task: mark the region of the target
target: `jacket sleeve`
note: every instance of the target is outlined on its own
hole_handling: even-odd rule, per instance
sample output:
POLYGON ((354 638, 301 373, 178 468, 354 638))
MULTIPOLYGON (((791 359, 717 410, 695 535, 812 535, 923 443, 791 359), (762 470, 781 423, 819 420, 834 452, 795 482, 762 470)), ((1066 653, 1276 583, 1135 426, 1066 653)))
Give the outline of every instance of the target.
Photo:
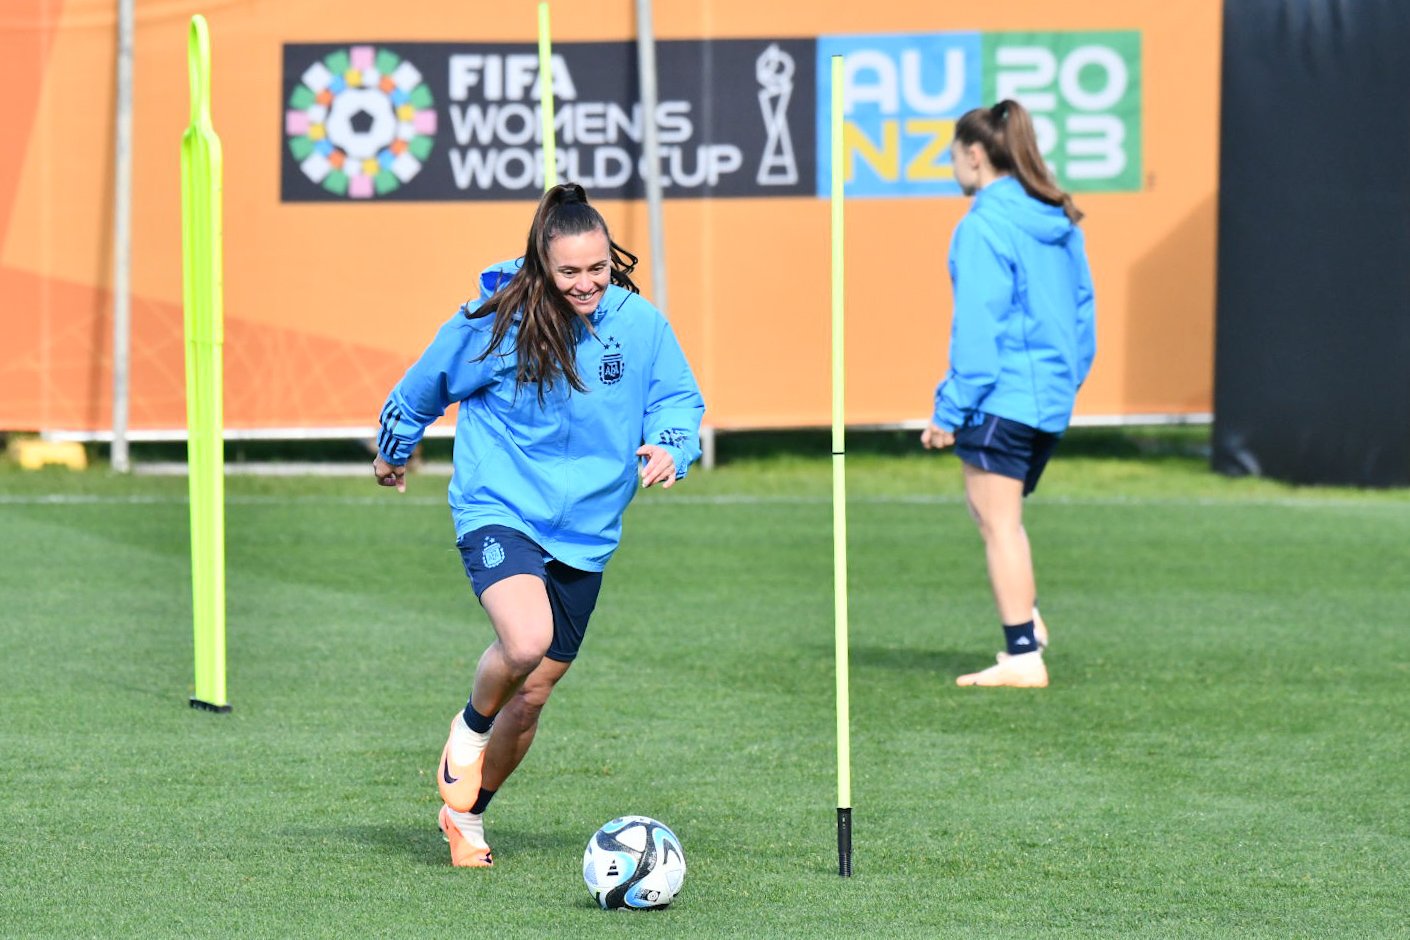
POLYGON ((671 453, 675 463, 677 480, 685 476, 689 465, 701 456, 699 433, 705 408, 702 396, 683 352, 669 324, 663 317, 649 376, 643 427, 643 442, 661 447, 671 453))
POLYGON ((427 428, 443 414, 450 403, 463 400, 492 382, 495 367, 493 358, 476 362, 489 335, 488 320, 468 320, 463 306, 453 318, 443 325, 428 347, 389 394, 379 420, 378 451, 383 460, 396 467, 405 464, 427 428))
POLYGON ((936 389, 933 423, 951 432, 963 426, 970 415, 977 411, 1000 375, 1000 341, 1003 318, 1011 306, 1014 289, 1014 276, 1011 262, 1000 253, 972 213, 960 222, 952 241, 949 264, 953 287, 954 301, 948 373, 936 389))
POLYGON ((1094 289, 1083 236, 1080 229, 1076 229, 1070 244, 1077 273, 1077 376, 1078 388, 1084 383, 1095 357, 1096 346, 1094 289))

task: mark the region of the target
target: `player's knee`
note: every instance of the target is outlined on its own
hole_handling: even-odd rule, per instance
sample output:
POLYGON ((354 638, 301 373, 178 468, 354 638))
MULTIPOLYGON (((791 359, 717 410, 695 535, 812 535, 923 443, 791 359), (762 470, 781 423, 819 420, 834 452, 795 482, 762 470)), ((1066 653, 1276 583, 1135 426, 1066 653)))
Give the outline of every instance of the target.
POLYGON ((986 544, 1007 544, 1024 538, 1023 526, 1020 521, 1001 514, 985 514, 975 510, 973 514, 975 522, 981 536, 986 544))
POLYGON ((549 646, 549 636, 540 637, 533 635, 512 638, 507 641, 501 641, 504 658, 507 666, 516 678, 528 676, 542 660, 549 646))
POLYGON ((995 513, 974 500, 968 500, 968 507, 971 517, 981 535, 987 540, 1002 530, 995 513))

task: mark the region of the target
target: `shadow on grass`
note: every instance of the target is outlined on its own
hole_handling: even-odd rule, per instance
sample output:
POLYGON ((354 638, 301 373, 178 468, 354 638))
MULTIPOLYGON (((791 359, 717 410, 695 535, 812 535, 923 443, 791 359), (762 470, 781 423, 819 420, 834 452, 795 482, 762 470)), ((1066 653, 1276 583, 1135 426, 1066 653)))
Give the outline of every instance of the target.
POLYGON ((343 831, 347 838, 372 849, 383 855, 408 859, 419 864, 439 867, 448 864, 449 849, 433 820, 428 826, 416 826, 412 827, 388 824, 373 826, 347 826, 343 831))
POLYGON ((494 829, 494 841, 498 851, 515 855, 533 853, 552 858, 581 858, 585 841, 562 827, 553 827, 545 823, 545 829, 519 830, 512 827, 504 827, 497 824, 494 829))
POLYGON ((960 651, 956 650, 931 650, 908 648, 861 646, 853 646, 849 650, 849 662, 853 667, 895 671, 932 673, 945 675, 972 671, 990 664, 983 662, 984 654, 977 650, 960 651))
MULTIPOLYGON (((416 863, 441 868, 449 863, 449 848, 434 821, 427 826, 402 826, 389 824, 376 826, 354 826, 344 829, 345 836, 384 855, 408 859, 416 863)), ((579 840, 562 833, 517 830, 496 825, 493 834, 494 855, 534 855, 554 857, 572 857, 574 852, 581 854, 579 840)))

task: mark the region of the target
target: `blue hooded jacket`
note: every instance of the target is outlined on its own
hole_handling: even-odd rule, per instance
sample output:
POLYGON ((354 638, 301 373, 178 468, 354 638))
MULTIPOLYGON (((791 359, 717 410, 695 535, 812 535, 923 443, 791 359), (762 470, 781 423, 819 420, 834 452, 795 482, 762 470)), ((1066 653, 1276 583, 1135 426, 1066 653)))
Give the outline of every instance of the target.
POLYGON ((933 423, 946 430, 958 430, 982 411, 1054 433, 1067 429, 1077 391, 1088 375, 1095 353, 1094 293, 1082 234, 1061 209, 1029 196, 1017 179, 1005 175, 981 189, 954 234, 948 259, 954 297, 949 372, 936 390, 933 423))
POLYGON ((503 353, 477 361, 488 346, 494 317, 466 318, 522 265, 522 259, 493 266, 480 275, 481 297, 460 307, 389 395, 380 419, 379 453, 390 465, 404 465, 427 427, 458 401, 453 474, 448 493, 457 537, 491 523, 507 526, 528 535, 558 561, 582 570, 601 571, 619 544, 623 513, 639 486, 637 449, 645 441, 671 453, 679 479, 700 454, 698 433, 705 406, 688 364, 667 320, 645 298, 610 284, 591 318, 596 336, 580 326, 576 349, 576 368, 588 391, 579 393, 560 378, 539 401, 537 384, 516 387, 515 327, 511 327, 500 347, 503 353))

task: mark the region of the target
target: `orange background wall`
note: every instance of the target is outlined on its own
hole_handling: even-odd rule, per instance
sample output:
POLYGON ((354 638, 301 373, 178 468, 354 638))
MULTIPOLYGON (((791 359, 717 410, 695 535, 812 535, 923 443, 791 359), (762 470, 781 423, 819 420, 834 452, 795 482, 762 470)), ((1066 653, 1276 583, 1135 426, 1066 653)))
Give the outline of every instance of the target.
MULTIPOLYGON (((212 35, 214 123, 225 153, 226 417, 230 429, 370 428, 388 389, 471 288, 479 267, 519 253, 533 206, 529 201, 337 204, 280 202, 282 43, 373 41, 525 42, 535 39, 536 4, 528 0, 387 4, 350 0, 274 4, 257 0, 137 0, 135 79, 131 428, 156 432, 184 428, 179 142, 190 117, 185 43, 190 15, 204 13, 212 35)), ((1099 351, 1096 366, 1078 401, 1079 419, 1205 414, 1211 408, 1221 5, 1219 0, 1173 3, 1120 0, 996 0, 968 6, 904 0, 875 4, 789 0, 657 2, 657 39, 711 39, 956 31, 1141 31, 1143 185, 1139 192, 1080 195, 1098 297, 1099 351)), ((0 429, 99 432, 111 428, 113 125, 116 16, 112 0, 6 0, 0 14, 0 128, 0 429)), ((828 205, 822 198, 667 199, 665 212, 670 314, 705 391, 709 424, 724 428, 819 425, 830 421, 828 205)), ((928 416, 934 384, 944 370, 951 301, 945 263, 950 232, 969 204, 959 197, 850 199, 847 205, 848 421, 859 425, 915 421, 928 416)), ((611 3, 558 2, 552 12, 555 41, 631 40, 634 3, 611 3)), ((617 241, 644 255, 650 241, 644 203, 598 201, 617 241)), ((649 260, 643 258, 640 284, 651 297, 649 260)))

